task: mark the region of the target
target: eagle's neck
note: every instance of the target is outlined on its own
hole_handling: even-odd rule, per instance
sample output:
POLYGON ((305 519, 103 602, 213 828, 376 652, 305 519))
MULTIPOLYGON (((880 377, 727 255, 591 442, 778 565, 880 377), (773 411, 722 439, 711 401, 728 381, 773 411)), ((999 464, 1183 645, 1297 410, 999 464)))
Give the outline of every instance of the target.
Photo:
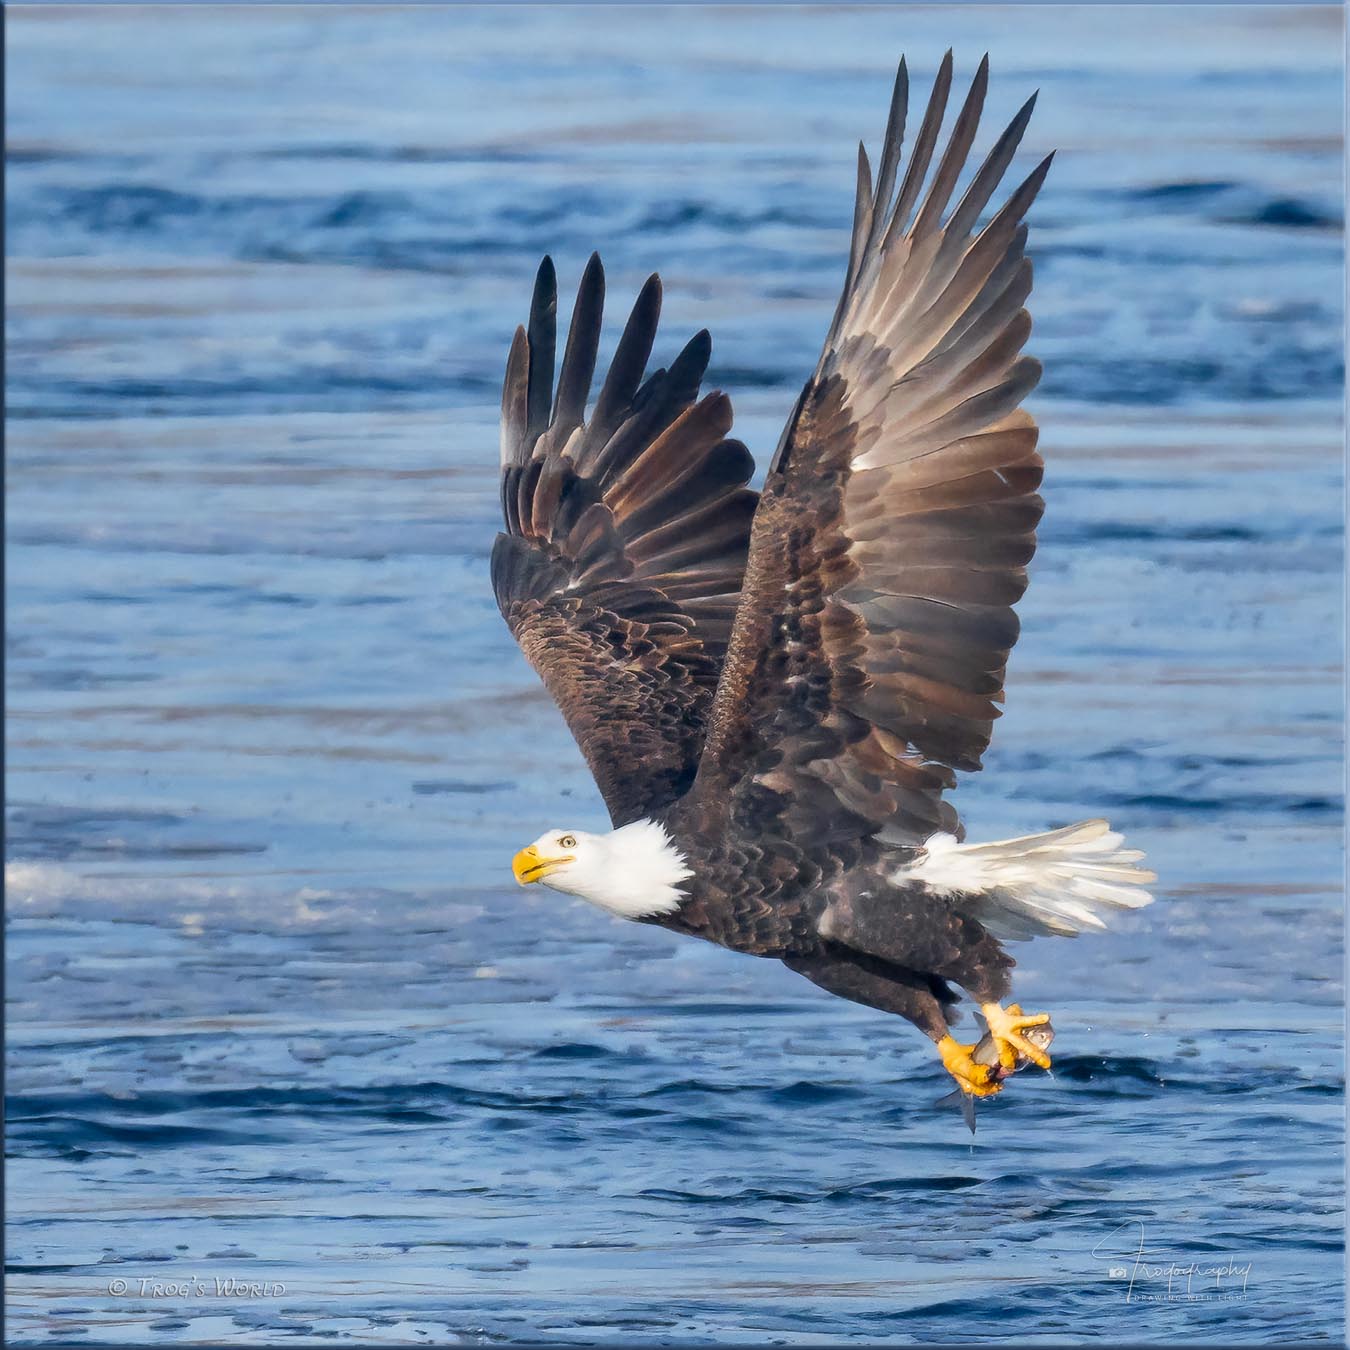
POLYGON ((680 907, 687 893, 678 886, 694 874, 664 826, 645 818, 631 823, 601 837, 602 856, 581 871, 568 868, 567 889, 609 911, 626 918, 638 919, 670 914, 680 907))

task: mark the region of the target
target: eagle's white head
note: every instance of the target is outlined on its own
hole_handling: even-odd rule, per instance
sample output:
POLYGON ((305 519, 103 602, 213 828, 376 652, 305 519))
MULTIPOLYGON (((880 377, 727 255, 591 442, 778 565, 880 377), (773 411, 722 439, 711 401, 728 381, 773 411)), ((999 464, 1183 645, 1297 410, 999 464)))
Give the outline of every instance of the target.
POLYGON ((541 881, 550 888, 580 897, 622 917, 636 919, 674 912, 686 896, 677 884, 693 874, 664 826, 645 818, 603 835, 576 830, 550 830, 514 856, 513 872, 521 886, 541 881))

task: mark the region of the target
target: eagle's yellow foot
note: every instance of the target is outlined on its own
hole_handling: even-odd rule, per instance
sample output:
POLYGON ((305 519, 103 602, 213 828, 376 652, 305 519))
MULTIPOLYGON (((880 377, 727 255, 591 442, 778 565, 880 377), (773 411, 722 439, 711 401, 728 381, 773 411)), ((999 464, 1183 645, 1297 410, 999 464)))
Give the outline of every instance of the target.
POLYGON ((962 1091, 974 1096, 987 1096, 997 1094, 1001 1089, 1001 1084, 995 1079, 991 1066, 977 1063, 972 1056, 975 1045, 961 1045, 950 1035, 945 1035, 936 1043, 944 1066, 953 1077, 962 1091))
POLYGON ((998 1051, 1000 1064, 1006 1071, 1015 1069, 1019 1054, 1044 1069, 1050 1069, 1051 1063, 1049 1055, 1021 1033, 1029 1028, 1047 1024, 1050 1020, 1049 1014, 1024 1014, 1018 1004, 1011 1004, 1006 1010, 995 1002, 982 1005, 980 1010, 986 1021, 998 1051))

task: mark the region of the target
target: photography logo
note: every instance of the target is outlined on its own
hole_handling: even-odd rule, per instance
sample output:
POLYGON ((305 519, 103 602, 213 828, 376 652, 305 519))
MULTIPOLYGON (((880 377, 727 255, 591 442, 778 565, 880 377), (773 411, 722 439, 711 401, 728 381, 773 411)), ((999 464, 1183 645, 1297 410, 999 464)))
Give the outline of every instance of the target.
POLYGON ((1142 1221, 1130 1220, 1121 1224, 1094 1246, 1092 1256, 1107 1261, 1106 1278, 1123 1284, 1126 1302, 1206 1303, 1241 1299, 1246 1295, 1252 1268, 1252 1262, 1234 1255, 1208 1256, 1200 1259, 1149 1246, 1142 1221))

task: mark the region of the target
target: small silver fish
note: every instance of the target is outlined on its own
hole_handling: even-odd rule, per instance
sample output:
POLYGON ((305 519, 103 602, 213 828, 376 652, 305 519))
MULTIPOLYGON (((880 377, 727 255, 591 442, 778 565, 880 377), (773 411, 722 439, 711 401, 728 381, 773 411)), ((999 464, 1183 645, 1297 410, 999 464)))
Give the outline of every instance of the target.
MULTIPOLYGON (((999 1082, 1023 1068, 1032 1061, 1020 1052, 1013 1069, 1005 1069, 1000 1065, 994 1038, 990 1032, 986 1032, 972 1053, 972 1058, 978 1063, 997 1067, 995 1075, 999 1082)), ((1047 1051, 1055 1036, 1052 1024, 1048 1022, 1040 1025, 1027 1028, 1022 1034, 1024 1038, 1039 1049, 1047 1051)))
MULTIPOLYGON (((1031 1062, 1025 1055, 1019 1053, 1014 1067, 1010 1069, 1001 1066, 994 1038, 987 1030, 972 1052, 972 1059, 977 1063, 994 1067, 994 1080, 1001 1082, 1031 1062)), ((973 1135, 976 1130, 975 1097, 958 1088, 938 1101, 939 1107, 954 1103, 959 1105, 964 1119, 973 1135)), ((1052 1024, 1048 1023, 1028 1028, 1021 1034, 1040 1050, 1048 1050, 1055 1036, 1052 1024)))

